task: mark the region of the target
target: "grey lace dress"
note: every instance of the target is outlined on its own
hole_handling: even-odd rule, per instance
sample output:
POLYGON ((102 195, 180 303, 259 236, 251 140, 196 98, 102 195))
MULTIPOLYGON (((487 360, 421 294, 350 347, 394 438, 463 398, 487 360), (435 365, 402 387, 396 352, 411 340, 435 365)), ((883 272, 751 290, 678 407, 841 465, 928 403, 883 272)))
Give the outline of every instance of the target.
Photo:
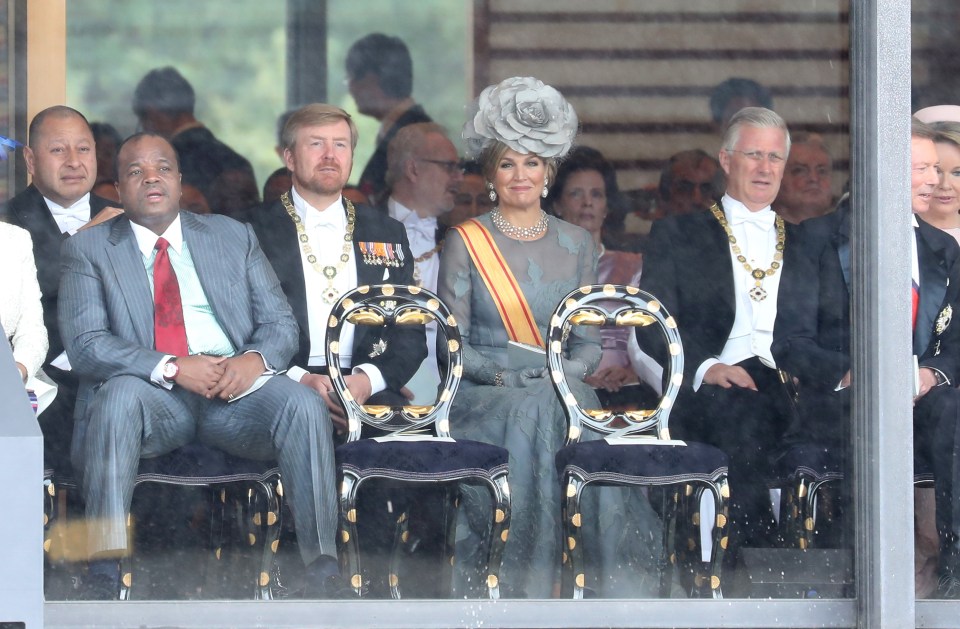
MULTIPOLYGON (((452 229, 447 235, 440 264, 438 294, 455 314, 463 339, 464 377, 451 410, 451 431, 454 437, 496 444, 509 450, 512 514, 510 531, 500 576, 501 590, 504 597, 549 598, 560 580, 561 544, 559 482, 554 461, 555 452, 564 444, 567 421, 548 377, 539 378, 522 387, 494 387, 495 373, 508 368, 507 333, 493 301, 459 234, 452 229)), ((588 525, 591 544, 584 548, 593 567, 588 572, 588 584, 604 596, 642 597, 656 595, 656 563, 661 537, 659 520, 640 490, 590 489, 585 498, 590 501, 584 510, 596 516, 588 525)), ((505 237, 486 214, 477 218, 490 232, 520 286, 545 339, 550 316, 562 297, 578 286, 595 283, 597 275, 596 250, 587 231, 551 216, 545 236, 535 241, 518 241, 505 237)), ((582 382, 583 373, 593 373, 602 353, 596 328, 574 327, 568 339, 567 357, 573 361, 569 381, 581 405, 592 409, 599 406, 593 389, 582 382)), ((489 519, 489 499, 479 490, 465 493, 456 549, 459 566, 475 564, 489 519)), ((473 580, 474 587, 483 576, 458 570, 459 579, 473 580)))

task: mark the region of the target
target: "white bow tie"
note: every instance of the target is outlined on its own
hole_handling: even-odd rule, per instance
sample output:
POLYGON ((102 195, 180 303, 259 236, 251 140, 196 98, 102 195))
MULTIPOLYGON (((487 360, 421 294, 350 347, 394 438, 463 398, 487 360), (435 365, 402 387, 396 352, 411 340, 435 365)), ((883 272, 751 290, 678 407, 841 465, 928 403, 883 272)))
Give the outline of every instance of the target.
POLYGON ((425 238, 432 241, 436 236, 437 222, 436 218, 431 217, 422 219, 413 214, 404 224, 407 229, 412 232, 416 232, 420 234, 425 238))
POLYGON ((776 214, 769 208, 759 211, 754 212, 742 207, 735 206, 729 210, 728 222, 732 225, 751 224, 763 229, 769 230, 774 225, 776 218, 776 214))

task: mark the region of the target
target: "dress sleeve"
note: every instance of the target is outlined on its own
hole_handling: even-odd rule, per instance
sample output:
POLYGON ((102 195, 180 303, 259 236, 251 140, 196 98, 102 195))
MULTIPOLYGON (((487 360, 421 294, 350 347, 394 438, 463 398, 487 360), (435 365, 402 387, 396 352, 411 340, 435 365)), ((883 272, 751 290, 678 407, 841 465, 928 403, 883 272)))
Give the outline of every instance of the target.
MULTIPOLYGON (((599 364, 602 352, 600 341, 600 331, 597 327, 576 325, 571 327, 571 332, 568 338, 567 350, 570 359, 579 361, 585 368, 584 375, 593 373, 599 364)), ((584 241, 584 245, 580 250, 578 274, 578 286, 597 284, 597 273, 598 255, 592 238, 587 237, 584 241)))
MULTIPOLYGON (((479 384, 494 384, 496 373, 503 371, 505 367, 486 357, 472 347, 470 342, 472 294, 474 290, 486 290, 478 276, 472 272, 473 264, 466 247, 458 231, 451 229, 447 233, 440 262, 438 282, 438 294, 441 299, 451 310, 456 320, 462 338, 464 377, 479 384)), ((446 345, 442 336, 438 334, 437 355, 442 365, 445 360, 446 345)))

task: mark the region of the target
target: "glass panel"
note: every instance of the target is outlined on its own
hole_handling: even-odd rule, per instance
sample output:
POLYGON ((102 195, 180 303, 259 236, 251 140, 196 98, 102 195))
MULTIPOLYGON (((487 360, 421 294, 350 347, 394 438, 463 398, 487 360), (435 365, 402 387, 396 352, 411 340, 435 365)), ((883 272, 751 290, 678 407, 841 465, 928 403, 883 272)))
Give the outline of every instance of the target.
MULTIPOLYGON (((935 183, 928 211, 919 214, 921 219, 960 240, 960 187, 957 183, 960 172, 960 110, 956 106, 958 99, 952 84, 956 69, 958 7, 920 1, 912 4, 913 83, 912 88, 912 105, 917 117, 930 124, 934 133, 935 158, 939 160, 939 168, 928 183, 935 183)), ((915 471, 917 479, 914 495, 915 516, 916 598, 960 598, 960 550, 957 546, 959 530, 955 519, 957 499, 952 489, 956 484, 953 460, 957 455, 955 428, 956 419, 951 412, 938 421, 920 413, 921 407, 918 403, 915 415, 915 471)), ((939 409, 952 402, 956 390, 951 385, 936 398, 937 404, 927 403, 929 407, 939 409)), ((942 332, 946 320, 938 315, 936 333, 942 332)), ((914 186, 920 176, 915 158, 914 186)), ((930 140, 913 140, 926 145, 930 140)), ((948 261, 948 273, 952 274, 952 267, 948 261)))
MULTIPOLYGON (((558 298, 583 283, 603 282, 639 285, 655 294, 678 322, 685 358, 685 421, 676 418, 671 437, 720 446, 734 460, 730 493, 735 500, 750 494, 753 504, 735 506, 728 521, 692 486, 682 488, 681 530, 664 552, 662 531, 675 494, 658 488, 618 502, 609 488, 595 489, 594 525, 585 528, 585 593, 614 598, 670 597, 835 598, 852 596, 853 523, 842 447, 849 430, 848 411, 819 365, 769 353, 779 282, 781 317, 800 316, 800 305, 811 297, 794 269, 826 274, 816 263, 775 258, 777 226, 755 239, 738 222, 730 227, 746 260, 735 263, 720 223, 707 209, 724 191, 758 211, 769 204, 791 222, 833 210, 849 174, 849 69, 848 2, 763 3, 744 0, 719 7, 675 7, 675 3, 501 1, 400 3, 327 1, 323 66, 328 101, 352 112, 360 130, 350 182, 359 184, 385 117, 388 123, 402 112, 358 104, 368 73, 349 74, 345 65, 351 45, 372 30, 370 16, 409 46, 414 68, 413 100, 445 127, 455 147, 453 158, 417 155, 432 168, 449 206, 461 191, 477 199, 486 195, 482 174, 463 175, 452 162, 465 154, 460 131, 473 95, 506 77, 533 75, 559 90, 579 115, 578 151, 535 187, 549 189, 543 208, 587 229, 584 233, 550 217, 545 240, 519 244, 489 223, 544 335, 558 298), (761 403, 747 401, 740 414, 719 419, 730 408, 715 371, 697 393, 690 388, 711 355, 731 364, 751 361, 735 378, 748 374, 766 392, 770 416, 743 421, 761 403), (721 151, 723 119, 746 104, 767 105, 783 116, 795 142, 791 152, 752 127, 721 151), (711 526, 719 520, 727 527, 751 525, 752 537, 717 536, 727 555, 723 573, 708 567, 711 526), (694 567, 661 584, 656 570, 683 553, 694 567), (775 471, 788 445, 808 445, 797 465, 775 471), (797 365, 783 382, 769 363, 797 365), (598 281, 586 251, 602 251, 598 281), (639 559, 616 553, 622 547, 642 551, 639 559), (826 465, 833 477, 818 468, 829 436, 826 465), (813 469, 801 483, 795 471, 804 466, 813 469), (812 416, 831 419, 813 428, 812 416)), ((272 3, 209 3, 76 2, 68 4, 68 102, 94 121, 109 122, 122 138, 145 124, 132 113, 133 88, 149 69, 172 65, 192 84, 197 96, 196 118, 251 163, 258 191, 277 167, 276 117, 297 103, 284 102, 290 77, 287 70, 288 14, 272 3)), ((560 534, 560 503, 553 457, 568 428, 549 380, 541 374, 522 376, 506 362, 506 332, 474 262, 448 239, 436 291, 450 303, 469 286, 473 297, 452 307, 471 331, 453 436, 492 442, 511 450, 514 517, 500 591, 505 598, 569 596, 579 583, 559 566, 571 543, 560 534), (464 275, 449 275, 458 263, 464 275)), ((291 511, 262 510, 268 498, 195 488, 173 492, 143 485, 133 501, 135 598, 248 598, 263 579, 276 598, 295 597, 304 575, 291 511), (261 576, 262 543, 279 514, 278 569, 261 576), (211 523, 223 504, 231 517, 211 523)), ((649 360, 629 361, 628 337, 603 344, 605 363, 598 363, 600 345, 589 339, 569 351, 571 375, 603 389, 615 389, 623 376, 657 387, 656 350, 641 342, 649 360)), ((76 556, 51 555, 48 598, 75 598, 74 577, 84 571, 76 556)), ((474 559, 489 525, 483 516, 459 521, 457 555, 474 559)), ((433 569, 441 553, 435 530, 433 539, 410 558, 405 575, 433 569)), ((466 558, 455 573, 470 585, 455 591, 477 596, 489 574, 465 574, 466 558)), ((65 522, 81 522, 76 490, 67 493, 65 522)), ((503 179, 497 200, 505 217, 517 206, 503 179)), ((409 234, 412 255, 422 259, 435 245, 409 234)), ((375 533, 385 564, 393 530, 375 533)), ((828 302, 842 319, 836 334, 848 335, 846 306, 828 302)), ((389 260, 391 255, 372 250, 364 254, 389 260)), ((796 246, 789 227, 785 247, 796 246)), ((66 536, 61 551, 77 539, 66 536)))

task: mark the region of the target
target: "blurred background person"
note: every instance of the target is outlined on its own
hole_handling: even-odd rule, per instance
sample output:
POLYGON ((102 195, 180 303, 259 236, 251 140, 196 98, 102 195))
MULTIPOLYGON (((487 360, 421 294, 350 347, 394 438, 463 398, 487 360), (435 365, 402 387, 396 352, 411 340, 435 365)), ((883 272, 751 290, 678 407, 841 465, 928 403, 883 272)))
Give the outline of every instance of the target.
POLYGON ((432 121, 420 105, 412 99, 413 79, 412 59, 405 43, 398 37, 389 36, 382 33, 372 33, 354 42, 349 50, 345 62, 349 91, 360 113, 374 118, 381 123, 376 142, 376 149, 361 173, 358 185, 360 191, 376 206, 381 206, 387 194, 385 179, 387 168, 387 146, 398 130, 409 124, 432 121))
POLYGON ((725 176, 717 159, 700 149, 680 151, 670 157, 662 169, 658 186, 659 206, 658 219, 667 216, 688 214, 707 210, 722 197, 725 186, 725 176))
POLYGON ((774 108, 772 94, 768 88, 751 79, 740 77, 732 77, 717 85, 710 94, 709 105, 712 120, 717 133, 722 133, 731 117, 741 109, 745 107, 761 107, 772 110, 774 108))
POLYGON ((454 197, 454 205, 450 212, 442 214, 439 219, 443 227, 452 227, 464 221, 486 213, 494 207, 494 202, 485 186, 480 164, 473 160, 464 160, 461 164, 463 174, 458 193, 454 197))
POLYGON ((832 176, 833 164, 830 152, 819 134, 800 131, 792 136, 792 142, 779 192, 773 204, 774 211, 786 221, 797 224, 809 218, 825 215, 833 210, 835 206, 832 190, 832 176))
POLYGON ((183 184, 194 186, 204 197, 211 212, 236 217, 245 210, 259 203, 259 192, 252 167, 249 161, 217 138, 194 116, 195 92, 191 85, 175 68, 169 66, 151 70, 140 80, 134 92, 132 107, 143 130, 160 134, 171 142, 178 155, 183 184))
POLYGON ((102 122, 91 122, 90 128, 94 138, 96 150, 97 170, 96 181, 91 193, 114 202, 119 206, 119 197, 114 184, 115 163, 117 151, 122 139, 119 133, 111 124, 102 122))
MULTIPOLYGON (((547 204, 555 215, 586 230, 591 234, 599 255, 597 283, 639 285, 642 260, 641 254, 616 250, 613 243, 604 238, 609 219, 622 214, 622 205, 614 169, 598 150, 584 146, 578 146, 558 166, 555 182, 547 198, 547 204)), ((601 330, 602 355, 599 366, 583 380, 596 389, 604 408, 631 405, 638 390, 639 379, 630 362, 627 350, 631 329, 611 327, 601 330)))

